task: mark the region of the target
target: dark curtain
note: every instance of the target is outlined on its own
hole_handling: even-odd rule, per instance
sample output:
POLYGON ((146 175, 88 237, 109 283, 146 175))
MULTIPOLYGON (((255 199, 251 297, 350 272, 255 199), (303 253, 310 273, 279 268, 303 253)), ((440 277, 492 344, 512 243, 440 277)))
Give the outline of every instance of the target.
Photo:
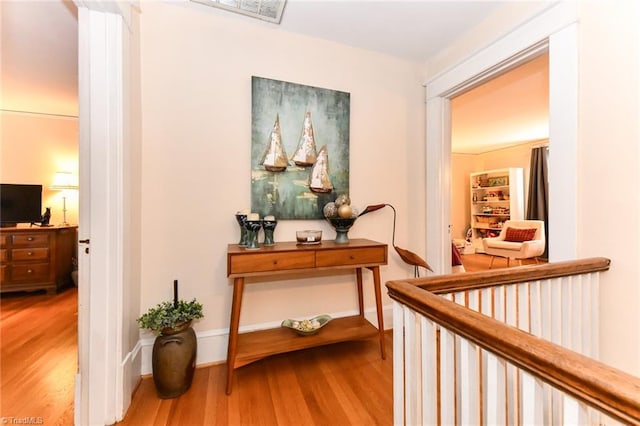
POLYGON ((549 196, 548 185, 548 169, 547 165, 548 147, 532 148, 531 158, 528 197, 526 219, 533 220, 543 220, 545 223, 545 238, 546 240, 545 251, 542 257, 548 258, 549 235, 548 218, 548 200, 549 196))

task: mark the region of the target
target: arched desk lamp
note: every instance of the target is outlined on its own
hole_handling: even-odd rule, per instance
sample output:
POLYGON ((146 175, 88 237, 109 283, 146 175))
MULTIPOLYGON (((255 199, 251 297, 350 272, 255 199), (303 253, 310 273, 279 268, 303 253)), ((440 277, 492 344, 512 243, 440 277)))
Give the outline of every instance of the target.
POLYGON ((419 267, 422 267, 432 272, 434 271, 427 263, 425 260, 418 255, 408 250, 396 246, 395 243, 396 215, 396 210, 391 204, 378 204, 376 205, 369 205, 357 216, 359 217, 387 206, 391 207, 394 216, 393 223, 392 244, 401 259, 408 264, 414 266, 414 277, 419 277, 419 267))

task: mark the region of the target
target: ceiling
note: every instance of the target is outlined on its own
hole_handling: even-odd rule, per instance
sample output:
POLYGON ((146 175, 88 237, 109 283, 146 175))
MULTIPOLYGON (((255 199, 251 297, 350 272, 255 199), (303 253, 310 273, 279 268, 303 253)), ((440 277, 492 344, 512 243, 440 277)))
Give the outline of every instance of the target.
MULTIPOLYGON (((457 38, 479 24, 509 1, 406 0, 287 0, 279 29, 303 34, 361 48, 380 52, 408 60, 423 63, 448 46, 457 38)), ((2 109, 61 115, 77 116, 77 9, 71 0, 44 0, 40 1, 4 0, 0 2, 1 36, 2 109)), ((525 111, 530 96, 521 91, 534 87, 526 76, 521 86, 509 79, 509 86, 476 93, 478 97, 487 96, 486 100, 459 97, 460 113, 455 117, 456 125, 467 129, 461 133, 454 132, 454 146, 461 140, 467 141, 473 136, 477 142, 482 138, 494 144, 514 138, 503 132, 497 137, 487 124, 492 123, 494 128, 502 128, 516 109, 522 118, 541 114, 525 111), (474 107, 491 104, 493 113, 491 120, 479 118, 488 111, 482 106, 482 115, 474 107), (509 88, 517 89, 517 95, 511 94, 509 88), (516 106, 512 103, 509 98, 517 100, 516 106)), ((223 10, 215 9, 193 2, 190 7, 201 7, 218 14, 270 26, 274 25, 223 10)))
POLYGON ((549 134, 549 57, 546 53, 452 99, 451 103, 452 145, 452 153, 478 154, 495 150, 522 143, 547 139, 549 134))

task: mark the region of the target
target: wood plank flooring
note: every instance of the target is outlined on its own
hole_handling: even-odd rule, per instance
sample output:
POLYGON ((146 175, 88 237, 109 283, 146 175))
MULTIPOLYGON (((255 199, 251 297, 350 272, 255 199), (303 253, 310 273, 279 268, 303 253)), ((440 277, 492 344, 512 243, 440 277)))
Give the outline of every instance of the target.
MULTIPOLYGON (((392 424, 392 344, 390 331, 386 340, 387 360, 381 360, 377 338, 338 344, 271 357, 238 369, 235 374, 233 392, 229 397, 225 393, 225 364, 197 368, 191 389, 179 398, 164 400, 157 398, 151 376, 143 378, 133 397, 133 403, 121 425, 325 425, 329 424, 352 425, 392 424)), ((73 425, 74 376, 77 370, 77 288, 70 288, 56 295, 34 294, 4 294, 0 300, 0 417, 18 419, 32 418, 46 425, 73 425)))
POLYGON ((0 301, 0 415, 5 423, 17 423, 26 418, 34 424, 57 425, 73 425, 74 378, 77 370, 77 288, 69 288, 56 295, 50 295, 34 293, 3 294, 0 301))
MULTIPOLYGON (((143 378, 133 397, 133 402, 121 425, 324 425, 328 424, 353 425, 392 424, 392 363, 391 332, 387 336, 387 360, 381 360, 376 339, 344 343, 271 357, 238 369, 235 375, 233 392, 229 397, 224 393, 225 364, 197 368, 191 390, 179 398, 164 400, 157 398, 151 377, 143 378)), ((0 416, 17 418, 40 417, 45 425, 73 425, 74 376, 77 370, 77 288, 69 288, 56 295, 34 294, 4 294, 0 300, 0 416)), ((490 255, 462 255, 464 267, 469 272, 488 268, 490 255)), ((506 267, 505 259, 496 259, 495 267, 506 267)))
MULTIPOLYGON (((488 270, 492 256, 482 253, 461 255, 462 262, 466 272, 473 272, 477 271, 488 270)), ((493 265, 493 269, 503 268, 507 268, 507 258, 497 257, 496 258, 493 265)), ((534 259, 525 259, 521 261, 523 265, 528 265, 536 263, 534 259)), ((514 260, 510 261, 510 267, 518 266, 518 262, 514 260)), ((539 258, 539 263, 545 263, 547 262, 539 258)))
POLYGON ((377 338, 337 344, 270 357, 236 370, 232 394, 227 396, 225 392, 225 364, 196 369, 191 389, 178 398, 162 400, 157 397, 151 376, 144 378, 135 393, 127 415, 118 425, 303 425, 392 425, 392 333, 386 332, 387 360, 381 360, 377 338))

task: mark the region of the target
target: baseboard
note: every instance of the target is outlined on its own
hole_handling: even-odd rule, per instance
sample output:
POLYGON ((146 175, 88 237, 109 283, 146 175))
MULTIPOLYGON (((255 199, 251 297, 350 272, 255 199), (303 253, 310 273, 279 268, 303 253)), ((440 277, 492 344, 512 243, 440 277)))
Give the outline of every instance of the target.
POLYGON ((122 399, 116 402, 117 421, 121 421, 131 402, 132 395, 140 380, 142 367, 142 341, 138 341, 132 350, 124 358, 120 366, 121 375, 118 381, 118 385, 122 390, 122 399))
MULTIPOLYGON (((198 345, 196 365, 202 365, 225 362, 227 356, 228 328, 223 329, 200 331, 196 333, 198 345)), ((146 338, 138 341, 136 346, 139 350, 131 356, 131 369, 132 373, 136 371, 134 360, 140 359, 140 368, 138 378, 142 375, 148 375, 152 373, 152 351, 155 338, 146 338)), ((240 332, 247 332, 279 327, 281 321, 256 324, 240 327, 240 332)), ((393 310, 392 305, 383 307, 383 318, 385 329, 391 329, 393 326, 393 310)), ((372 324, 377 325, 377 317, 375 308, 370 308, 365 311, 365 316, 372 324)), ((356 311, 331 313, 330 315, 335 318, 347 316, 356 315, 356 311)))

